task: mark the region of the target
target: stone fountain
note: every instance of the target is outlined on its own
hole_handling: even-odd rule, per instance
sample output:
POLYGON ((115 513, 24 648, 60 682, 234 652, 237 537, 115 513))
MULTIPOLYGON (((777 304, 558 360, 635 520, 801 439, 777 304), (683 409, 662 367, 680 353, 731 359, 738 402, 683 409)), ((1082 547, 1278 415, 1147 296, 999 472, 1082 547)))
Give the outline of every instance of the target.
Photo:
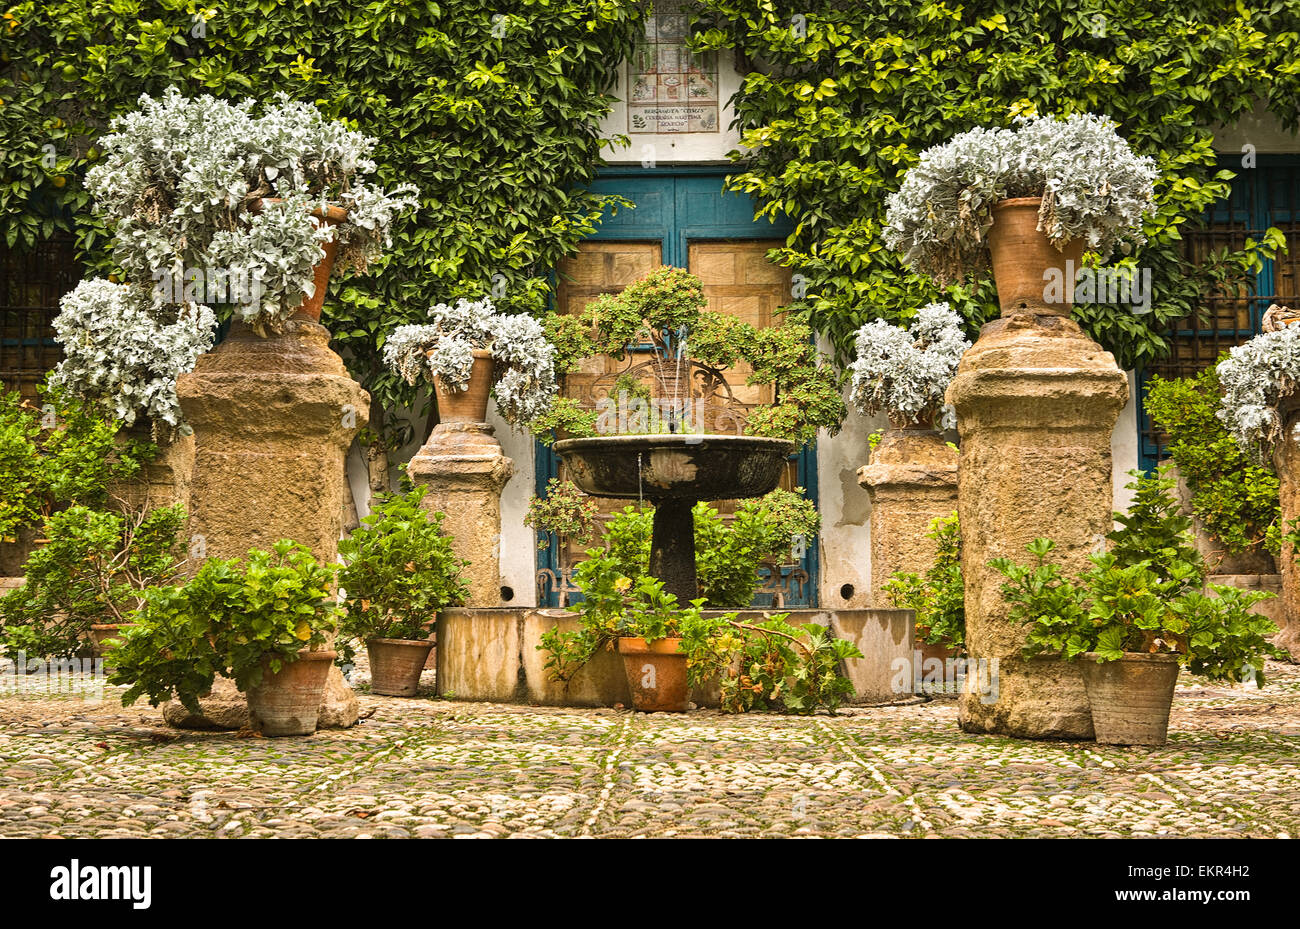
POLYGON ((594 496, 651 500, 655 505, 649 570, 682 605, 698 597, 692 508, 697 501, 757 497, 776 489, 794 444, 782 439, 719 434, 656 434, 648 435, 618 435, 562 440, 554 448, 567 465, 572 481, 584 492, 594 496))

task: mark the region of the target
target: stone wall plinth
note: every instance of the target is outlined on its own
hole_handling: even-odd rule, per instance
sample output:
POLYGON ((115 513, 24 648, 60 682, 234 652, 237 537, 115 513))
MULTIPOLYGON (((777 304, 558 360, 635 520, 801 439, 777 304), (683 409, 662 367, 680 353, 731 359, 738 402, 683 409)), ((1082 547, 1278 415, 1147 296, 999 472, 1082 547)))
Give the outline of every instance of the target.
POLYGON ((872 603, 882 609, 891 605, 883 587, 895 572, 925 573, 932 567, 937 553, 937 542, 927 536, 931 522, 936 518, 950 516, 958 507, 958 451, 947 444, 938 430, 921 428, 891 429, 884 433, 868 464, 858 470, 858 481, 871 497, 870 535, 872 603))
POLYGON ((415 484, 428 488, 422 504, 427 511, 444 513, 443 529, 452 539, 456 554, 470 562, 462 576, 470 590, 465 605, 476 607, 495 607, 501 605, 500 550, 501 529, 500 510, 501 492, 513 472, 513 462, 504 453, 490 426, 485 423, 442 423, 435 427, 427 442, 408 464, 407 473, 415 484))
POLYGON ((1128 381, 1113 359, 1069 318, 1026 315, 1006 316, 986 324, 977 343, 965 355, 946 399, 956 407, 960 432, 959 517, 962 529, 968 654, 975 659, 998 659, 999 698, 990 704, 970 693, 958 700, 962 729, 1031 738, 1092 738, 1091 715, 1078 666, 1057 660, 1022 658, 1026 630, 1011 621, 1000 588, 1004 578, 988 566, 989 559, 1005 556, 1024 564, 1032 558, 1024 547, 1038 536, 1055 541, 1054 558, 1068 575, 1082 569, 1113 526, 1111 434, 1128 396, 1128 381))
MULTIPOLYGON (((194 474, 190 497, 190 557, 195 570, 205 558, 243 558, 251 548, 268 549, 281 539, 292 539, 309 547, 320 562, 336 562, 342 526, 346 452, 354 436, 369 420, 369 395, 350 377, 340 357, 329 348, 330 333, 316 322, 292 318, 282 334, 263 339, 238 322, 217 348, 199 358, 194 371, 178 379, 178 395, 186 418, 194 428, 194 474)), ((333 666, 321 715, 321 727, 353 725, 357 717, 356 698, 333 666)), ((242 700, 223 679, 214 690, 214 705, 220 703, 221 726, 213 716, 212 728, 224 728, 241 716, 242 700)), ((174 724, 185 724, 174 706, 164 716, 174 724)), ((205 719, 186 719, 190 726, 203 727, 205 719)))

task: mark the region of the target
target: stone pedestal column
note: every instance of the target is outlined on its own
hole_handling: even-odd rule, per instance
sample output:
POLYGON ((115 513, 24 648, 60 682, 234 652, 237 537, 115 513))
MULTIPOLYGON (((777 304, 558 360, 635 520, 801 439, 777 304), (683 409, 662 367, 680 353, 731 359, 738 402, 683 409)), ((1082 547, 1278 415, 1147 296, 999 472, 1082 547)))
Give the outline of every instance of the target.
MULTIPOLYGON (((1285 399, 1278 409, 1283 425, 1282 434, 1274 449, 1273 460, 1279 478, 1282 527, 1288 528, 1291 520, 1300 518, 1300 394, 1285 399)), ((1296 660, 1300 662, 1300 566, 1296 561, 1297 549, 1289 543, 1284 543, 1278 560, 1282 581, 1282 600, 1278 624, 1282 630, 1274 639, 1274 644, 1286 649, 1296 660)))
MULTIPOLYGON (((369 396, 349 375, 340 357, 329 348, 329 332, 317 323, 296 318, 287 322, 284 333, 264 340, 237 322, 221 345, 199 358, 194 371, 178 379, 178 393, 185 416, 195 430, 195 467, 190 499, 190 556, 195 568, 204 557, 243 558, 251 548, 269 549, 280 539, 290 538, 309 547, 320 562, 336 561, 344 508, 345 458, 350 441, 369 419, 369 396)), ((246 704, 230 682, 220 678, 210 701, 204 701, 204 718, 191 718, 175 705, 165 707, 164 716, 175 725, 223 728, 241 725, 247 718, 246 704)), ((345 727, 356 723, 357 699, 333 666, 320 718, 321 727, 345 727)))
POLYGON ((947 444, 938 430, 919 426, 887 429, 871 456, 870 463, 858 469, 858 482, 869 493, 872 503, 870 522, 871 581, 872 604, 877 608, 887 608, 891 605, 883 586, 895 572, 925 573, 932 567, 937 553, 937 543, 927 536, 931 522, 936 518, 950 516, 958 507, 958 451, 947 444))
POLYGON ((458 556, 471 562, 462 575, 470 591, 465 605, 473 607, 501 607, 500 548, 501 531, 500 502, 501 492, 513 472, 513 461, 506 457, 489 424, 454 422, 437 425, 425 444, 407 465, 407 473, 416 485, 429 488, 422 503, 427 512, 444 512, 443 529, 453 539, 453 548, 458 556))
MULTIPOLYGON (((133 479, 117 483, 110 487, 110 494, 119 499, 130 509, 151 509, 179 504, 189 508, 191 487, 195 457, 195 440, 193 435, 177 436, 174 441, 157 443, 158 453, 154 459, 144 464, 133 479)), ((123 441, 134 439, 152 441, 149 428, 137 428, 119 433, 123 441)))
POLYGON ((958 698, 962 729, 1031 738, 1092 738, 1094 729, 1079 667, 1056 659, 1023 659, 1025 629, 1010 620, 1000 589, 1004 577, 988 566, 989 559, 1004 556, 1025 564, 1031 557, 1024 547, 1037 536, 1055 541, 1054 558, 1069 575, 1087 566, 1087 557, 1113 527, 1111 434, 1128 396, 1128 382, 1111 357, 1066 316, 1009 315, 985 325, 978 342, 965 354, 947 397, 956 407, 960 432, 959 515, 962 531, 968 653, 972 659, 998 659, 996 699, 971 692, 958 698))

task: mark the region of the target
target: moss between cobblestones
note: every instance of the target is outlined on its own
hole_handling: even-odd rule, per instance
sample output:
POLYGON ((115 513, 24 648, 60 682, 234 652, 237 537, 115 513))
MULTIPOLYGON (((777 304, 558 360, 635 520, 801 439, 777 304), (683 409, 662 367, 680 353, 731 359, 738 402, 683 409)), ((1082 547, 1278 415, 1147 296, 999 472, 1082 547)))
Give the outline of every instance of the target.
POLYGON ((234 734, 165 730, 156 710, 120 707, 113 687, 98 704, 70 695, 0 697, 0 835, 285 837, 718 836, 1296 836, 1300 830, 1300 668, 1270 665, 1274 683, 1262 691, 1202 686, 1188 679, 1178 690, 1168 745, 1154 750, 1120 748, 1085 742, 1030 742, 958 732, 954 701, 854 710, 841 716, 804 718, 696 712, 682 716, 362 697, 363 711, 375 714, 353 729, 324 731, 308 738, 271 740, 234 734))

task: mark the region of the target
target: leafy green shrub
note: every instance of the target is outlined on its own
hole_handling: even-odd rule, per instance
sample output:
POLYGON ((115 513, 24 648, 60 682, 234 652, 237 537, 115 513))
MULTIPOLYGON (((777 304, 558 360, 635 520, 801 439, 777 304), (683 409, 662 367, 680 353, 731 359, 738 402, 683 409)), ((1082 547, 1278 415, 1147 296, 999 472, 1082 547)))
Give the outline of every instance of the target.
POLYGON ((422 487, 408 494, 378 497, 370 514, 338 547, 345 562, 338 579, 348 598, 340 629, 339 646, 346 662, 351 660, 355 640, 378 638, 421 640, 428 638, 428 626, 438 611, 463 603, 468 591, 459 574, 466 562, 456 556, 450 539, 442 530, 443 513, 428 514, 420 505, 427 489, 422 487))
POLYGON ((183 560, 183 547, 177 539, 187 515, 180 505, 124 514, 95 510, 77 505, 50 517, 44 526, 49 542, 31 553, 24 568, 26 584, 0 600, 0 644, 9 654, 24 650, 28 655, 55 658, 73 657, 84 645, 92 624, 130 622, 130 614, 141 605, 147 588, 174 582, 183 560))
POLYGON ((1215 679, 1238 681, 1258 674, 1265 656, 1282 657, 1282 652, 1265 640, 1278 629, 1269 619, 1249 612, 1253 605, 1273 595, 1265 592, 1246 592, 1223 585, 1210 585, 1214 596, 1203 593, 1205 567, 1192 543, 1187 519, 1179 514, 1169 492, 1173 482, 1165 478, 1140 476, 1135 484, 1137 499, 1121 529, 1110 534, 1111 551, 1089 555, 1090 566, 1071 579, 1058 566, 1047 561, 1055 543, 1037 538, 1026 548, 1036 561, 1028 567, 1000 557, 989 564, 1008 579, 1001 587, 1013 620, 1029 625, 1025 655, 1058 654, 1068 660, 1086 652, 1096 653, 1099 661, 1118 660, 1127 652, 1175 654, 1191 671, 1215 679))
POLYGON ((937 541, 936 561, 923 575, 907 572, 896 572, 884 585, 887 596, 896 608, 915 610, 915 627, 918 638, 925 644, 936 644, 959 649, 963 647, 965 634, 964 583, 961 568, 961 538, 957 512, 950 516, 936 518, 930 524, 927 537, 937 541))
POLYGON ((130 479, 158 450, 149 442, 118 439, 120 424, 92 404, 85 403, 55 392, 45 391, 41 410, 24 401, 17 392, 0 393, 0 541, 12 541, 22 529, 39 527, 43 519, 62 508, 77 504, 101 510, 109 506, 112 484, 130 479))
POLYGON ((318 563, 308 548, 288 540, 280 540, 270 552, 252 549, 244 561, 211 559, 184 585, 155 587, 145 591, 144 604, 134 616, 135 624, 120 637, 110 683, 129 685, 121 700, 128 706, 145 695, 153 706, 175 698, 194 714, 199 712, 198 698, 209 692, 217 675, 232 678, 242 692, 261 683, 265 667, 273 673, 297 659, 299 650, 321 648, 336 629, 338 609, 333 592, 336 567, 318 563))
POLYGON ((1169 379, 1153 376, 1148 383, 1145 408, 1155 423, 1171 439, 1168 450, 1191 491, 1191 510, 1210 534, 1232 555, 1260 546, 1275 554, 1279 552, 1279 480, 1271 467, 1251 460, 1216 414, 1223 393, 1215 366, 1211 366, 1193 378, 1169 379))
POLYGON ((550 545, 550 535, 557 535, 561 548, 571 540, 581 545, 589 542, 596 527, 597 505, 591 497, 583 494, 572 482, 551 478, 548 482, 545 496, 533 496, 524 523, 547 535, 538 542, 539 549, 544 549, 550 545))
MULTIPOLYGON (((792 491, 776 490, 761 498, 747 500, 739 505, 729 526, 707 502, 698 502, 693 509, 697 580, 700 594, 710 608, 748 608, 759 585, 758 569, 764 562, 793 563, 803 556, 799 550, 813 543, 820 528, 820 517, 812 502, 802 497, 802 487, 792 491)), ((610 560, 621 575, 637 578, 648 573, 654 508, 636 509, 629 505, 606 524, 604 538, 607 550, 588 550, 588 560, 610 560)))
MULTIPOLYGON (((845 377, 817 349, 811 328, 790 320, 778 326, 758 328, 730 317, 707 310, 701 281, 685 269, 660 267, 634 282, 618 294, 602 294, 587 304, 579 315, 552 314, 544 326, 557 350, 555 369, 560 374, 574 370, 582 358, 603 354, 622 359, 629 344, 651 341, 660 358, 674 358, 680 348, 704 364, 728 368, 741 360, 751 364, 747 385, 772 386, 776 401, 751 409, 746 424, 746 434, 782 438, 804 445, 815 441, 819 428, 836 434, 847 412, 841 391, 845 377)), ((573 437, 599 431, 594 416, 589 424, 572 402, 566 410, 554 410, 531 427, 543 440, 571 420, 576 427, 573 437)))

